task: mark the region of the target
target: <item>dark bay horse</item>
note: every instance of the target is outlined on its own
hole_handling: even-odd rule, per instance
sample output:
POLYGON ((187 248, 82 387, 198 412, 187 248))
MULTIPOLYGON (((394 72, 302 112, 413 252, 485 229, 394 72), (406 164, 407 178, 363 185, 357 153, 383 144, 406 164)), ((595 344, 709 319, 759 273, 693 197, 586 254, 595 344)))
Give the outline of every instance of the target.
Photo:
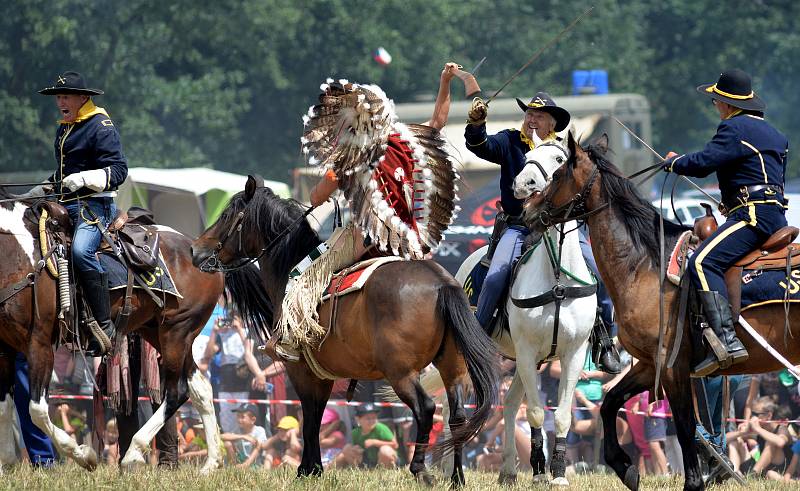
MULTIPOLYGON (((619 409, 627 399, 654 385, 659 328, 659 217, 656 208, 639 196, 634 187, 606 158, 607 138, 584 149, 569 135, 568 143, 571 157, 553 176, 551 181, 540 194, 531 197, 526 205, 526 222, 540 229, 546 223, 558 223, 584 215, 589 227, 593 252, 601 275, 614 303, 620 329, 619 336, 621 343, 639 362, 605 397, 601 411, 603 422, 606 460, 629 489, 638 489, 638 470, 618 444, 615 420, 619 409)), ((685 471, 684 490, 704 489, 694 443, 695 422, 690 381, 691 336, 684 335, 674 367, 663 371, 661 380, 672 410, 682 451, 685 471)), ((800 362, 800 342, 794 341, 784 345, 784 307, 780 302, 745 310, 742 315, 771 345, 781 348, 782 354, 794 363, 800 362)), ((737 325, 737 333, 750 354, 749 360, 713 375, 761 373, 782 369, 782 365, 737 325)), ((661 355, 663 360, 674 344, 677 316, 677 288, 667 282, 664 297, 666 322, 665 347, 661 355)), ((684 229, 665 220, 665 239, 668 252, 684 229)), ((792 308, 790 315, 792 323, 800 322, 800 311, 792 308)))
MULTIPOLYGON (((418 381, 420 371, 431 363, 436 365, 444 380, 451 411, 452 440, 443 445, 443 450, 454 452, 455 464, 451 478, 454 484, 464 484, 461 462, 461 446, 478 432, 490 414, 497 393, 496 348, 477 323, 461 288, 442 267, 431 261, 399 261, 386 264, 374 272, 361 291, 341 297, 338 302, 335 327, 315 355, 317 362, 336 377, 366 380, 386 379, 400 398, 412 411, 417 424, 416 446, 410 470, 421 482, 430 483, 433 477, 426 471, 424 459, 436 407, 418 381), (463 407, 464 388, 468 373, 476 394, 478 408, 468 420, 463 407)), ((279 198, 270 189, 261 187, 250 176, 245 191, 235 195, 221 217, 192 244, 194 265, 202 268, 233 269, 247 258, 258 258, 261 277, 256 279, 239 269, 228 273, 226 285, 241 312, 254 323, 271 330, 272 326, 262 324, 273 315, 265 310, 268 305, 280 306, 291 269, 321 242, 306 220, 303 208, 296 202, 279 198)), ((304 450, 297 476, 321 474, 322 470, 319 441, 321 418, 332 389, 333 380, 319 379, 303 357, 300 362, 286 364, 286 369, 302 403, 304 450)), ((320 320, 325 326, 330 318, 330 304, 320 306, 320 320)))
MULTIPOLYGON (((87 445, 77 445, 70 436, 51 422, 45 392, 50 381, 54 362, 53 347, 59 335, 59 325, 57 317, 57 282, 45 270, 38 274, 33 285, 22 288, 19 293, 6 297, 12 287, 35 271, 41 258, 37 220, 30 205, 17 201, 0 201, 0 249, 4 258, 0 265, 0 384, 0 404, 9 399, 14 379, 14 352, 22 352, 28 360, 31 395, 30 412, 33 422, 47 434, 60 454, 68 456, 87 469, 93 470, 97 461, 96 453, 87 445)), ((223 288, 223 275, 200 272, 191 265, 189 238, 169 228, 159 226, 160 249, 182 299, 168 294, 163 309, 158 309, 148 295, 135 288, 132 303, 133 310, 125 332, 137 332, 161 353, 160 373, 165 394, 164 401, 148 422, 133 436, 131 445, 122 461, 123 465, 144 463, 143 455, 149 448, 150 442, 164 424, 187 399, 190 393, 206 428, 216 428, 210 384, 196 368, 191 355, 191 344, 210 316, 223 288)), ((217 431, 207 431, 209 442, 209 458, 202 470, 210 471, 219 464, 219 447, 215 444, 217 431)), ((125 290, 111 291, 112 319, 121 307, 125 290)), ((8 198, 7 193, 0 187, 0 197, 8 198)), ((1 426, 11 421, 0 421, 1 426)))

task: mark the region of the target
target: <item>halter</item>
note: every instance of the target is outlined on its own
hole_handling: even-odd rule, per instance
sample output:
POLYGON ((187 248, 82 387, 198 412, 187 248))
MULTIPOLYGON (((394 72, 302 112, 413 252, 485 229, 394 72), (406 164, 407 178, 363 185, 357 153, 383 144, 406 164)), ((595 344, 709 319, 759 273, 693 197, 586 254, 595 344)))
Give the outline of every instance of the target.
POLYGON ((600 171, 596 164, 592 161, 592 172, 580 191, 566 203, 558 207, 554 207, 552 201, 552 190, 545 198, 544 208, 538 215, 537 220, 545 227, 566 222, 572 220, 583 220, 601 211, 610 205, 608 202, 593 210, 586 210, 586 200, 590 191, 599 175, 600 171), (573 215, 573 211, 578 214, 573 215))
POLYGON ((227 273, 239 270, 257 261, 281 239, 291 231, 307 217, 315 207, 309 207, 302 215, 280 233, 261 249, 257 255, 253 257, 247 256, 240 258, 230 266, 223 263, 219 258, 218 254, 223 248, 226 241, 236 232, 238 235, 239 242, 237 252, 244 255, 242 233, 243 220, 245 215, 244 211, 238 212, 236 217, 226 232, 219 239, 213 250, 211 255, 204 260, 198 267, 200 270, 208 273, 219 272, 227 273))
MULTIPOLYGON (((540 144, 535 148, 548 147, 554 147, 560 151, 565 156, 565 161, 569 159, 569 155, 564 147, 555 141, 548 141, 540 144)), ((542 174, 545 180, 548 181, 550 176, 545 170, 543 166, 536 160, 527 160, 525 164, 532 164, 536 166, 542 174)))

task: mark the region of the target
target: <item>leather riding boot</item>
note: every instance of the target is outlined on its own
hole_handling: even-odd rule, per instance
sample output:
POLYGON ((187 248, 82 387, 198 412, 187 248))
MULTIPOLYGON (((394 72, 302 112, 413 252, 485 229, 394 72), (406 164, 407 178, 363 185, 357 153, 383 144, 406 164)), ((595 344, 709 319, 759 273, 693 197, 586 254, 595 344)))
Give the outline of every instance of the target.
POLYGON ((611 374, 619 374, 623 368, 616 348, 598 311, 592 333, 592 358, 594 362, 601 371, 611 374))
MULTIPOLYGON (((727 299, 715 291, 698 290, 698 297, 703 308, 705 318, 708 325, 724 346, 732 365, 746 361, 749 355, 741 342, 736 335, 730 307, 727 299)), ((696 377, 705 377, 719 369, 721 360, 710 349, 705 359, 695 366, 692 375, 696 377)))
POLYGON ((108 276, 106 272, 87 271, 80 273, 81 282, 84 298, 89 307, 97 325, 89 324, 93 337, 87 345, 87 354, 94 356, 102 356, 111 350, 116 331, 113 323, 110 318, 110 294, 108 286, 108 276))

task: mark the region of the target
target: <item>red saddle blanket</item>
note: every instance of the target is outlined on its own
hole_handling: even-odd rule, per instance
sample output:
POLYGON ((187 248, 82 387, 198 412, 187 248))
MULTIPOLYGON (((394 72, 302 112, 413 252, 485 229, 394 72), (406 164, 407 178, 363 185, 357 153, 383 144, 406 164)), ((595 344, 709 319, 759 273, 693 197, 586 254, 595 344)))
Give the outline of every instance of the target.
POLYGON ((333 295, 340 296, 360 290, 364 285, 374 271, 379 267, 390 262, 403 260, 404 259, 396 256, 388 256, 386 257, 371 258, 360 262, 334 275, 323 297, 323 301, 328 299, 333 295))

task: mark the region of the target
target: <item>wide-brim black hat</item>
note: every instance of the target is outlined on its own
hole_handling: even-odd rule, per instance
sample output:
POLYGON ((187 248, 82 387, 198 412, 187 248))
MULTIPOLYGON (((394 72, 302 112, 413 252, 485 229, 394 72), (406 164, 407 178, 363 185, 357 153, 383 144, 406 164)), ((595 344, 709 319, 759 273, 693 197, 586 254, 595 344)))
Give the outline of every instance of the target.
POLYGON ((555 131, 562 131, 568 126, 571 116, 567 110, 556 105, 555 101, 551 98, 549 94, 545 92, 538 92, 527 105, 520 98, 516 98, 517 103, 524 112, 530 109, 540 110, 553 116, 556 121, 555 131))
POLYGON ((697 87, 697 91, 712 98, 726 103, 743 110, 764 111, 766 107, 765 103, 756 95, 752 89, 752 83, 750 75, 742 70, 734 69, 722 73, 716 83, 712 84, 704 84, 697 87))
POLYGON ((99 89, 88 88, 81 74, 73 71, 67 71, 57 76, 54 86, 47 87, 38 91, 38 93, 45 95, 70 94, 95 95, 101 95, 105 92, 99 89))

